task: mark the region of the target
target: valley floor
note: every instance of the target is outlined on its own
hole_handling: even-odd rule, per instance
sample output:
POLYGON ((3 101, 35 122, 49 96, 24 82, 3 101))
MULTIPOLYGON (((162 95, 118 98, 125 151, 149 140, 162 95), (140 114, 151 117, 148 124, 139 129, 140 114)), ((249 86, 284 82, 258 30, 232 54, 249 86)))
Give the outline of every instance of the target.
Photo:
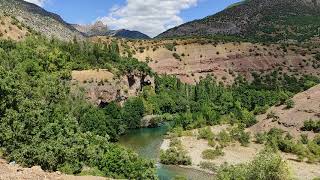
MULTIPOLYGON (((187 155, 192 159, 192 165, 188 167, 200 170, 200 162, 210 162, 214 164, 218 167, 227 163, 229 165, 235 165, 243 163, 247 163, 253 160, 256 156, 264 147, 264 145, 258 144, 251 142, 248 147, 241 146, 240 143, 233 143, 223 149, 224 155, 220 156, 213 160, 205 160, 202 156, 202 152, 208 149, 213 149, 208 145, 208 141, 203 139, 198 139, 195 135, 192 136, 183 136, 179 138, 181 140, 183 148, 187 153, 187 155)), ((304 162, 299 162, 297 157, 293 154, 281 153, 282 158, 287 162, 294 178, 297 179, 303 179, 312 180, 313 178, 320 177, 320 164, 311 164, 304 162)), ((228 127, 223 125, 221 126, 210 127, 215 134, 227 128, 228 127)), ((161 149, 165 150, 169 148, 170 139, 165 139, 161 147, 161 149)), ((193 134, 195 134, 195 129, 193 134)))

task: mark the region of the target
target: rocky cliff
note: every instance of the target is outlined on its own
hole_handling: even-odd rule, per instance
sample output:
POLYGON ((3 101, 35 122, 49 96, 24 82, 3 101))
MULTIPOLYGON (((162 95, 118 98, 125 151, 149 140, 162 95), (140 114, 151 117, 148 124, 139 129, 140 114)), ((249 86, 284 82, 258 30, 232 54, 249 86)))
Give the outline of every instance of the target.
POLYGON ((101 69, 99 70, 95 70, 73 71, 72 74, 72 79, 73 89, 75 90, 79 88, 84 90, 85 95, 86 99, 94 104, 101 106, 104 106, 113 101, 121 103, 128 99, 129 97, 136 96, 139 94, 143 86, 148 85, 154 85, 154 80, 150 77, 142 77, 138 75, 133 74, 129 74, 121 77, 117 77, 112 73, 107 70, 101 69))

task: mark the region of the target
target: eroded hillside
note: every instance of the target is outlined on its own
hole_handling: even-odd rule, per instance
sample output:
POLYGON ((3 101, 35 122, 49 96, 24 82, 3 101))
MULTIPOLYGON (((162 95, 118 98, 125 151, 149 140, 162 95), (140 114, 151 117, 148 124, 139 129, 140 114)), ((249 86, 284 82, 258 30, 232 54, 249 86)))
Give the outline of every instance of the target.
POLYGON ((256 133, 267 132, 273 128, 277 128, 289 133, 295 137, 299 138, 302 133, 306 134, 310 137, 314 137, 315 133, 311 131, 302 131, 305 122, 311 120, 316 121, 320 119, 320 85, 318 85, 304 92, 300 93, 296 95, 292 98, 294 104, 292 108, 287 108, 286 105, 276 106, 269 109, 265 114, 257 116, 258 123, 249 129, 251 132, 256 133))
MULTIPOLYGON (((175 40, 132 41, 123 40, 119 40, 121 54, 124 56, 132 56, 142 61, 146 61, 154 71, 160 74, 166 74, 175 75, 180 78, 183 82, 190 83, 198 82, 200 78, 210 75, 214 75, 218 80, 227 84, 231 84, 236 76, 241 75, 250 79, 253 72, 262 73, 267 73, 276 70, 289 75, 301 75, 305 74, 319 76, 320 61, 315 58, 315 56, 319 50, 319 41, 316 39, 304 44, 265 44, 245 42, 217 42, 209 40, 197 39, 175 40)), ((115 39, 97 37, 92 39, 97 42, 102 42, 109 43, 115 39)))

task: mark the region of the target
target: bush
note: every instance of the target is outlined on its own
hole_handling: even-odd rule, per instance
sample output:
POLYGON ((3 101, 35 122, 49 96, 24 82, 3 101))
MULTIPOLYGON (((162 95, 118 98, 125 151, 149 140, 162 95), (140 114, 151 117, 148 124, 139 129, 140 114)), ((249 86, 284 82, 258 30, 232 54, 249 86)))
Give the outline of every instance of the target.
POLYGON ((206 128, 199 129, 198 132, 198 139, 202 139, 211 140, 215 137, 214 136, 213 132, 212 132, 210 127, 206 127, 206 128))
POLYGON ((230 135, 227 131, 224 130, 222 131, 217 135, 216 139, 222 147, 226 147, 231 141, 232 143, 232 139, 230 135))
POLYGON ((181 59, 180 55, 176 54, 178 53, 174 53, 172 54, 174 58, 181 61, 181 59))
POLYGON ((230 133, 230 134, 234 140, 235 140, 241 143, 242 146, 247 146, 250 142, 250 133, 248 132, 243 131, 245 130, 243 126, 239 125, 238 126, 232 129, 230 133))
POLYGON ((206 161, 201 161, 200 164, 200 168, 208 170, 213 172, 218 170, 218 168, 214 163, 206 161))
POLYGON ((314 58, 318 61, 320 61, 320 53, 316 54, 314 58))
POLYGON ((168 43, 170 44, 165 44, 165 48, 169 50, 170 51, 175 51, 175 48, 176 44, 174 43, 168 43))
POLYGON ((170 147, 169 149, 165 151, 161 150, 160 155, 160 161, 162 164, 169 165, 191 165, 191 158, 188 156, 187 156, 185 152, 175 147, 170 147))
POLYGON ((286 101, 285 104, 287 109, 291 109, 292 108, 295 106, 295 102, 291 99, 290 99, 286 101))
POLYGON ((218 157, 218 156, 222 156, 224 155, 224 151, 223 153, 222 148, 218 147, 214 148, 216 149, 208 149, 202 152, 202 156, 204 159, 208 159, 212 160, 218 157))
POLYGON ((304 144, 308 144, 309 141, 308 136, 307 134, 301 134, 301 140, 300 141, 304 144))
POLYGON ((257 133, 255 136, 255 138, 256 142, 260 144, 264 144, 268 139, 268 135, 265 133, 257 133))
POLYGON ((265 114, 269 108, 269 106, 265 105, 267 106, 260 107, 262 106, 256 106, 253 112, 255 115, 265 114))
POLYGON ((183 149, 182 145, 180 140, 176 138, 172 138, 170 142, 170 147, 166 151, 162 150, 160 152, 160 161, 162 164, 169 165, 191 165, 191 159, 183 149))
POLYGON ((319 133, 320 131, 320 120, 316 121, 310 120, 307 121, 306 122, 305 120, 304 125, 301 129, 304 131, 312 131, 316 133, 319 133))
POLYGON ((258 155, 253 161, 247 164, 243 164, 235 166, 231 166, 223 167, 218 171, 217 178, 219 180, 231 180, 235 179, 262 180, 286 180, 291 179, 289 169, 285 161, 282 160, 280 155, 275 153, 271 150, 265 150, 258 155))
POLYGON ((216 141, 214 140, 209 140, 208 143, 209 146, 214 147, 217 145, 216 141))

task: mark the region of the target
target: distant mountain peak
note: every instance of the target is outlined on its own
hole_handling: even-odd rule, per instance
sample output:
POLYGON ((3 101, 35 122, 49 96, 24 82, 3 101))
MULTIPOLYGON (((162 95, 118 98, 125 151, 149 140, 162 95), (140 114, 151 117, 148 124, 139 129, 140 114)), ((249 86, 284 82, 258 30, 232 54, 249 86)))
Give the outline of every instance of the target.
POLYGON ((106 25, 101 21, 97 21, 92 25, 92 29, 98 31, 104 31, 108 30, 108 26, 106 25))
POLYGON ((138 31, 133 31, 125 29, 114 30, 110 30, 106 24, 105 25, 102 21, 98 21, 93 24, 89 25, 73 25, 77 30, 87 35, 88 36, 109 36, 122 38, 135 39, 150 39, 150 37, 138 31))
POLYGON ((105 35, 108 31, 108 27, 101 21, 97 21, 93 24, 83 25, 74 24, 73 27, 79 31, 87 35, 88 36, 101 36, 105 35))

